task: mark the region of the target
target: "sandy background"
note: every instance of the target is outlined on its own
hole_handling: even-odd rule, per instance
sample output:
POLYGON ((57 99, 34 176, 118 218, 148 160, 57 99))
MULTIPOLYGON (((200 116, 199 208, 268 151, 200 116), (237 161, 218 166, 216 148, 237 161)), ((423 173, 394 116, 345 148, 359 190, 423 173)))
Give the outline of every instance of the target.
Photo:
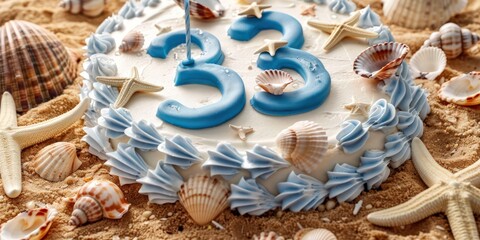
MULTIPOLYGON (((412 225, 394 228, 383 228, 372 225, 366 219, 366 215, 373 211, 393 206, 406 201, 427 188, 416 172, 411 161, 407 161, 403 166, 393 171, 387 181, 381 185, 381 189, 364 193, 355 200, 364 200, 363 207, 357 216, 352 215, 354 203, 343 203, 328 211, 317 210, 299 213, 284 212, 279 210, 271 211, 261 217, 241 216, 236 212, 227 210, 216 219, 226 230, 220 230, 212 226, 197 226, 189 219, 180 203, 163 205, 148 204, 147 197, 136 193, 141 185, 137 184, 121 187, 132 206, 129 212, 120 220, 104 220, 74 229, 66 224, 72 209, 62 202, 62 197, 74 195, 74 190, 93 178, 98 179, 108 179, 118 183, 118 180, 108 175, 108 168, 103 166, 103 162, 88 153, 86 143, 79 141, 83 135, 83 122, 80 121, 66 132, 42 143, 26 149, 22 153, 23 177, 23 193, 16 199, 6 198, 0 185, 0 223, 4 222, 26 209, 26 204, 31 201, 54 204, 60 212, 45 239, 219 239, 247 239, 263 231, 274 231, 287 238, 291 238, 300 227, 327 228, 335 233, 339 239, 453 239, 446 217, 440 214, 431 217, 412 225), (48 145, 58 141, 68 141, 76 144, 79 157, 83 164, 79 170, 62 182, 52 183, 42 179, 36 174, 29 162, 37 151, 48 145), (364 207, 371 204, 371 210, 364 207)), ((480 151, 480 107, 462 107, 440 101, 436 95, 441 82, 461 73, 480 69, 480 51, 477 46, 470 55, 447 61, 448 65, 439 82, 418 82, 430 92, 429 100, 432 110, 425 122, 425 133, 422 139, 435 158, 440 164, 453 172, 460 170, 479 159, 480 151)), ((54 32, 68 47, 78 50, 84 45, 84 40, 106 17, 119 10, 124 1, 118 0, 111 0, 104 14, 96 18, 90 18, 78 15, 71 15, 56 7, 58 0, 2 0, 0 4, 0 25, 11 19, 27 20, 38 24, 54 32)), ((19 125, 26 125, 43 121, 58 115, 74 107, 78 102, 78 85, 82 82, 78 78, 76 83, 65 90, 64 94, 19 117, 19 125)), ((407 43, 414 53, 429 36, 432 30, 414 31, 395 26, 390 26, 397 41, 407 43)), ((463 13, 453 18, 453 22, 480 33, 480 0, 470 0, 470 4, 463 13)), ((359 8, 369 5, 378 13, 382 14, 382 4, 376 0, 355 0, 359 8)))

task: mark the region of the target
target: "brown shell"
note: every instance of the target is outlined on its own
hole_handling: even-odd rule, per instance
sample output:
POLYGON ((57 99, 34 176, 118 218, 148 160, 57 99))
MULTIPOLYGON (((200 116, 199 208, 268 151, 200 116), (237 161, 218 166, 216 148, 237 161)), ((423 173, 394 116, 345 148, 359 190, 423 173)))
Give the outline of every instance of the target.
MULTIPOLYGON (((221 3, 217 0, 190 0, 190 15, 194 18, 200 19, 207 20, 218 18, 223 16, 225 11, 225 9, 221 3)), ((174 2, 182 8, 184 8, 184 1, 182 0, 174 0, 174 2)))
POLYGON ((12 20, 4 24, 0 30, 0 74, 0 93, 7 91, 13 95, 18 112, 25 112, 34 107, 42 103, 54 98, 62 93, 66 86, 72 83, 76 76, 76 63, 68 51, 54 34, 35 24, 24 21, 12 20))
POLYGON ((143 46, 145 41, 144 36, 141 32, 137 31, 132 31, 128 33, 127 33, 123 39, 121 44, 119 48, 121 52, 137 52, 141 50, 143 46))

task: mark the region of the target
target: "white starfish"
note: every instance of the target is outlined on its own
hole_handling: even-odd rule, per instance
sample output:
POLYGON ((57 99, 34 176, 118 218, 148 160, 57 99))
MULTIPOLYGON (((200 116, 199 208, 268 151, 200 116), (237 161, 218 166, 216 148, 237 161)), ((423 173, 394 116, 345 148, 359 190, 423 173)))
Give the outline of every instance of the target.
POLYGON ((276 40, 266 39, 264 40, 265 44, 255 51, 254 54, 256 54, 264 52, 268 52, 271 56, 275 56, 277 50, 287 45, 288 43, 288 41, 284 40, 276 40))
POLYGON ((263 10, 272 7, 269 5, 258 5, 257 2, 253 2, 251 5, 244 10, 239 13, 238 15, 245 15, 249 17, 253 17, 262 18, 262 14, 263 10))
POLYGON ((246 141, 247 139, 247 135, 253 133, 254 131, 255 130, 251 127, 246 127, 234 125, 230 124, 229 127, 235 131, 236 131, 239 137, 242 141, 246 141))
POLYGON ((62 132, 82 117, 89 105, 90 101, 87 97, 81 103, 68 112, 49 120, 36 124, 25 126, 17 126, 16 109, 14 99, 10 93, 4 92, 2 98, 0 108, 0 171, 4 190, 6 195, 11 198, 18 197, 22 190, 21 175, 21 150, 25 148, 53 137, 62 132))
POLYGON ((369 111, 371 104, 367 103, 357 102, 352 96, 352 103, 350 103, 342 106, 346 109, 349 110, 350 110, 350 114, 353 115, 360 115, 368 117, 369 115, 369 111))
POLYGON ((170 32, 173 29, 171 28, 173 27, 169 26, 164 27, 159 24, 154 24, 154 25, 157 30, 157 34, 156 35, 158 36, 164 33, 170 32))
POLYGON ((434 160, 421 140, 415 137, 412 142, 412 159, 415 166, 422 179, 429 188, 403 204, 394 207, 369 214, 367 218, 371 222, 377 225, 384 226, 400 226, 413 223, 421 220, 429 216, 442 212, 446 214, 453 234, 455 239, 470 240, 480 239, 478 233, 477 226, 473 213, 480 214, 480 189, 476 187, 480 186, 480 161, 475 162, 474 164, 464 169, 453 174, 446 169, 442 167, 434 160))

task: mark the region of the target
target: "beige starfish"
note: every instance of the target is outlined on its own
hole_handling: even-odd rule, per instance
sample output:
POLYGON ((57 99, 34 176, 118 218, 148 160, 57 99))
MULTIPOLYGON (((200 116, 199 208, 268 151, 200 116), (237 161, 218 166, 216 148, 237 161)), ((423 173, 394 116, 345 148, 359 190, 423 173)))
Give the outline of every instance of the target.
POLYGON ((329 37, 323 46, 323 49, 329 50, 342 40, 343 38, 348 37, 369 38, 373 38, 378 37, 377 33, 365 30, 354 26, 358 21, 361 14, 360 11, 356 11, 350 18, 339 24, 322 23, 316 20, 309 20, 308 23, 311 27, 318 29, 324 32, 330 33, 329 37))
POLYGON ((480 189, 476 187, 480 186, 480 161, 454 174, 442 167, 434 160, 421 140, 415 137, 412 143, 412 157, 414 165, 422 179, 429 188, 403 204, 394 207, 369 214, 367 218, 371 222, 377 225, 384 226, 401 226, 419 221, 429 216, 442 212, 446 214, 455 239, 460 240, 460 239, 471 240, 480 239, 473 213, 480 214, 480 189))
POLYGON ((255 130, 251 127, 246 127, 234 125, 230 124, 229 127, 235 131, 236 131, 239 137, 242 141, 246 141, 247 139, 247 135, 253 133, 254 131, 255 130))
POLYGON ((89 105, 90 101, 88 98, 83 100, 80 104, 68 112, 49 120, 35 124, 26 126, 17 126, 17 119, 15 103, 11 93, 4 92, 2 98, 0 108, 0 172, 5 193, 8 197, 13 198, 18 197, 22 190, 21 150, 25 148, 53 137, 62 132, 82 117, 89 105))
POLYGON ((316 4, 313 4, 303 10, 301 13, 301 15, 306 16, 311 16, 315 17, 316 15, 316 4))
POLYGON ((164 27, 158 24, 154 24, 155 28, 158 30, 156 35, 158 36, 164 33, 170 32, 173 29, 171 28, 173 27, 169 26, 164 27))
POLYGON ((113 106, 115 108, 119 108, 124 106, 129 100, 134 93, 139 91, 146 92, 155 92, 163 90, 163 87, 151 84, 140 80, 138 69, 135 67, 132 68, 132 73, 130 77, 114 77, 100 76, 96 77, 97 81, 104 84, 116 87, 121 87, 121 90, 116 101, 113 106))
POLYGON ((284 40, 277 40, 265 39, 265 44, 255 51, 254 54, 256 54, 264 52, 268 52, 271 56, 274 56, 275 55, 277 50, 288 44, 288 41, 284 40))
POLYGON ((244 15, 248 17, 253 17, 262 18, 262 13, 264 9, 272 8, 271 7, 271 5, 258 5, 257 2, 253 2, 251 5, 239 13, 238 15, 244 15))
POLYGON ((353 115, 360 115, 368 117, 371 104, 358 102, 353 98, 352 99, 352 103, 347 104, 342 107, 350 111, 350 114, 353 115))

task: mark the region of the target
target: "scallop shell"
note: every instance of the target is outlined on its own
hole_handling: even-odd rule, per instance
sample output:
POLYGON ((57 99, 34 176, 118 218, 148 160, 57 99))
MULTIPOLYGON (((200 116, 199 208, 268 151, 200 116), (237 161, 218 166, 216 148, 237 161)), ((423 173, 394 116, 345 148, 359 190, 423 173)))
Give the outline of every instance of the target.
POLYGON ((330 231, 326 229, 320 228, 316 229, 308 228, 304 228, 306 229, 302 229, 295 234, 294 239, 295 240, 337 240, 336 236, 330 231))
MULTIPOLYGON (((219 0, 190 0, 190 15, 195 18, 199 19, 208 20, 218 18, 223 16, 225 12, 225 7, 221 4, 219 0)), ((182 8, 184 8, 184 0, 173 0, 182 8)))
POLYGON ((99 16, 103 11, 105 7, 107 1, 105 0, 61 0, 59 4, 59 6, 63 8, 69 12, 75 14, 82 14, 86 16, 93 17, 99 16))
POLYGON ((255 240, 284 240, 286 239, 275 232, 271 231, 269 232, 261 232, 259 236, 255 235, 254 235, 252 239, 255 240))
POLYGON ((119 48, 121 52, 137 52, 141 50, 143 46, 145 41, 144 36, 141 32, 137 31, 132 31, 128 33, 127 33, 123 39, 121 44, 119 48))
POLYGON ((79 168, 82 163, 77 157, 75 144, 67 142, 57 142, 46 147, 39 151, 36 155, 33 161, 33 165, 37 174, 38 174, 43 178, 50 181, 56 182, 64 180, 68 176, 79 168))
POLYGON ((435 47, 427 47, 421 49, 415 53, 412 57, 410 61, 410 67, 412 71, 413 78, 419 78, 424 79, 433 80, 443 72, 446 66, 447 60, 445 53, 439 48, 435 47))
POLYGON ((288 73, 284 71, 278 70, 266 70, 258 75, 256 78, 256 83, 265 91, 274 95, 281 95, 284 93, 284 89, 290 84, 294 81, 292 76, 288 73))
POLYGON ((0 34, 1 49, 0 68, 2 72, 0 75, 0 93, 7 91, 13 95, 18 112, 25 112, 32 108, 61 94, 66 86, 72 83, 76 76, 76 63, 73 58, 67 50, 54 34, 39 26, 29 22, 14 20, 6 23, 1 27, 0 34))
POLYGON ((325 129, 318 124, 310 121, 300 121, 279 133, 276 139, 276 143, 281 152, 283 157, 296 167, 305 172, 310 173, 322 160, 323 155, 326 153, 328 146, 328 138, 325 129))
POLYGON ((480 105, 480 72, 471 72, 454 78, 449 81, 442 84, 439 94, 439 96, 442 100, 460 105, 467 106, 480 105))
POLYGON ((442 24, 446 22, 453 16, 462 11, 462 10, 466 5, 468 1, 466 0, 392 0, 383 0, 384 3, 383 8, 384 15, 389 22, 393 24, 409 28, 420 29, 429 28, 436 29, 442 24))
POLYGON ((381 43, 370 47, 365 50, 355 59, 353 69, 355 73, 363 77, 372 79, 381 80, 387 79, 393 75, 401 64, 407 55, 409 51, 409 47, 403 43, 393 42, 386 43, 381 43))
POLYGON ((76 197, 67 199, 67 201, 75 203, 69 224, 77 226, 81 225, 87 222, 94 222, 103 218, 116 219, 120 219, 129 209, 130 205, 125 198, 120 188, 112 182, 105 180, 93 180, 83 185, 76 195, 76 197))
POLYGON ((424 43, 423 47, 430 46, 437 47, 441 48, 449 59, 455 58, 461 55, 465 51, 472 47, 480 41, 480 38, 478 34, 474 33, 467 29, 463 29, 459 26, 453 23, 447 23, 440 28, 439 32, 435 32, 431 34, 429 38, 424 43))
POLYGON ((3 224, 0 229, 0 239, 8 240, 15 239, 21 239, 40 240, 46 235, 50 228, 52 224, 54 219, 58 213, 56 209, 51 207, 32 209, 21 213, 12 219, 3 224))
POLYGON ((213 220, 223 211, 228 207, 228 198, 230 194, 229 186, 223 181, 217 178, 200 175, 188 179, 188 181, 181 185, 180 191, 178 193, 180 202, 195 222, 200 225, 205 225, 209 223, 213 220))

